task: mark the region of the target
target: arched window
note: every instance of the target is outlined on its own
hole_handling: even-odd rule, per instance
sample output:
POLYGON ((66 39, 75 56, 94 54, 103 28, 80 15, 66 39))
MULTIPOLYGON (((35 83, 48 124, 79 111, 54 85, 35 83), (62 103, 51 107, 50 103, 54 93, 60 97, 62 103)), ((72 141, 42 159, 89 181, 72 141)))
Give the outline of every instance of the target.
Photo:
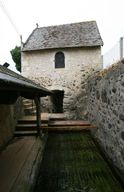
POLYGON ((55 68, 64 68, 65 66, 65 57, 63 52, 57 52, 55 55, 55 68))

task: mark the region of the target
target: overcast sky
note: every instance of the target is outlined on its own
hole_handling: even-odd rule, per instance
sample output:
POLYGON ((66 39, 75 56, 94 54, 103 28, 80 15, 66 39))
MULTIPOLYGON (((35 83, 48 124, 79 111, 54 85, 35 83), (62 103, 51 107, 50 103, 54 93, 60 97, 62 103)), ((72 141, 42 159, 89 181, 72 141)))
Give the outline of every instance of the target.
POLYGON ((63 1, 55 0, 0 0, 0 59, 0 65, 8 61, 13 67, 13 63, 11 59, 10 50, 14 48, 16 45, 20 45, 20 35, 22 35, 24 43, 32 30, 36 27, 36 23, 38 23, 39 27, 46 26, 62 24, 78 22, 93 20, 96 20, 102 38, 104 43, 102 50, 103 54, 109 50, 119 39, 119 38, 124 36, 124 24, 123 20, 124 0, 61 0, 63 1))

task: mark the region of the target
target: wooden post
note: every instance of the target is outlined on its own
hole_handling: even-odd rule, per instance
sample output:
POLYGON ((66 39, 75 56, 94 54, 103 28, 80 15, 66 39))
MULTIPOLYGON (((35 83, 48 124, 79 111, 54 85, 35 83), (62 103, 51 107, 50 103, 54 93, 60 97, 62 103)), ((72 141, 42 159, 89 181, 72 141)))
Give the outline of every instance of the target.
POLYGON ((37 132, 39 136, 41 133, 41 129, 40 131, 41 127, 41 110, 40 101, 40 97, 35 97, 36 111, 36 116, 37 128, 37 132))

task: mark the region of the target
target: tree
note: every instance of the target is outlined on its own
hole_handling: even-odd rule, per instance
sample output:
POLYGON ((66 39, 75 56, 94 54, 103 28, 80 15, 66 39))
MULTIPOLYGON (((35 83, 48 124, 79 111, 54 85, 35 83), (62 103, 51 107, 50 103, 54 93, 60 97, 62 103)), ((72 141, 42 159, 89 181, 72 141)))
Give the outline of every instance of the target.
POLYGON ((12 58, 16 65, 15 65, 17 70, 21 72, 21 47, 19 46, 15 46, 15 48, 10 51, 12 58))

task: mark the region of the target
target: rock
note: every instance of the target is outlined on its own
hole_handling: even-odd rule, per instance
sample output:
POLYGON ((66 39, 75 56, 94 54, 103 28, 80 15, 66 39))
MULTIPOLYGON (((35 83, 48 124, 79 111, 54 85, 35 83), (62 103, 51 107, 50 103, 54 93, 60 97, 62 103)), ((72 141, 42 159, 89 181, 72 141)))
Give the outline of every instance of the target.
POLYGON ((124 121, 124 115, 122 114, 119 115, 120 120, 124 121))
POLYGON ((107 93, 105 89, 103 89, 101 95, 102 102, 107 103, 107 93))
POLYGON ((121 137, 124 141, 124 131, 122 132, 121 133, 121 137))

